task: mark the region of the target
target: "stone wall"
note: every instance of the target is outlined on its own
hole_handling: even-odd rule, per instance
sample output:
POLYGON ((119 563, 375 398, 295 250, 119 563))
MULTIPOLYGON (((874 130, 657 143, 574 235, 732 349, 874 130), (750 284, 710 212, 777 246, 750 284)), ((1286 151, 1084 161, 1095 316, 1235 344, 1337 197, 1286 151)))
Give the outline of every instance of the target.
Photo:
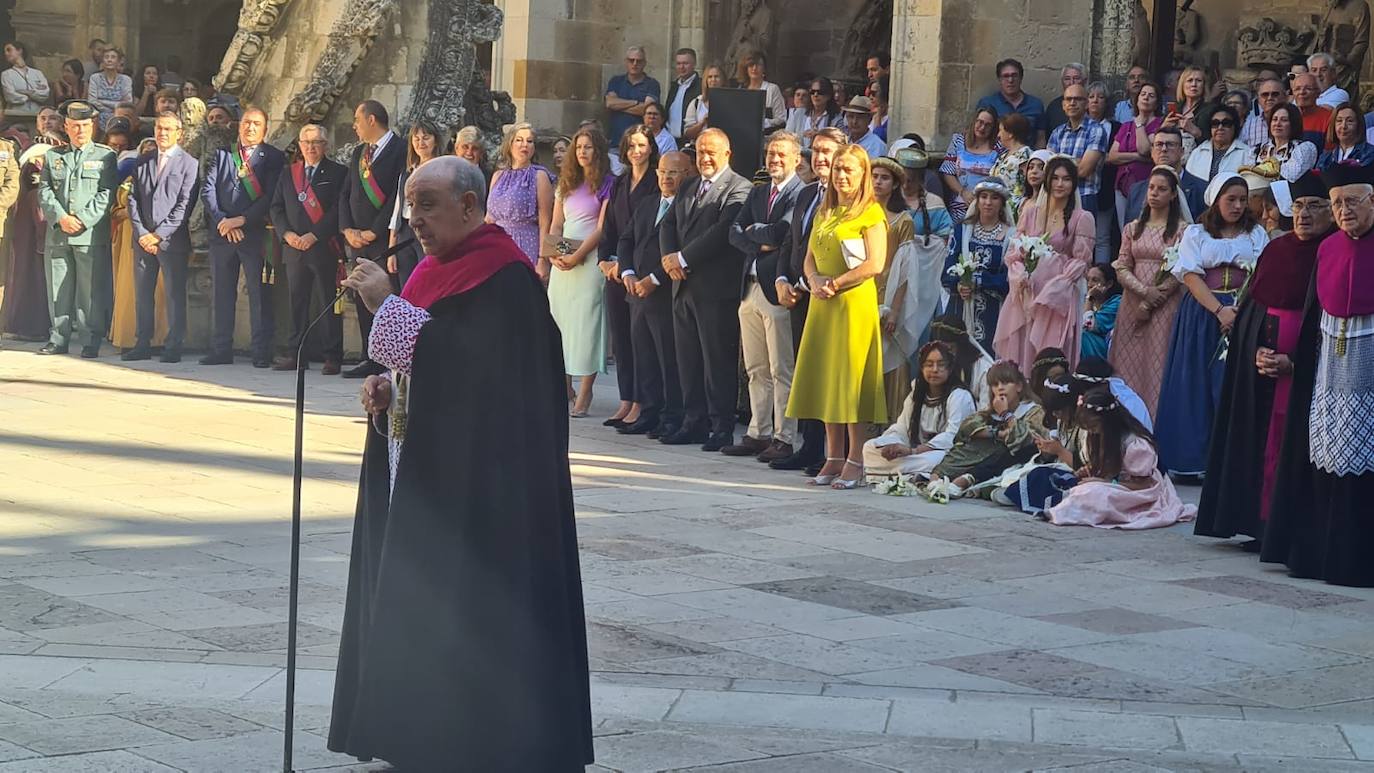
POLYGON ((515 100, 519 116, 542 130, 570 131, 584 118, 604 119, 603 97, 608 78, 624 71, 624 48, 635 43, 647 47, 650 75, 665 84, 672 76, 672 52, 681 46, 703 47, 704 0, 498 0, 497 6, 506 14, 502 37, 493 46, 493 89, 508 91, 515 100))

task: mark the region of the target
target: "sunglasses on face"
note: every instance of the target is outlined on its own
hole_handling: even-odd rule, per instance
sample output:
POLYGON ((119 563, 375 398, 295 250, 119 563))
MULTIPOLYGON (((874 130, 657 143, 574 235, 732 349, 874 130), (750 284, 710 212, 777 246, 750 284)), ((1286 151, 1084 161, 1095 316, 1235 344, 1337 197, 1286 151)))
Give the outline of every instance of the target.
POLYGON ((1228 119, 1226 120, 1215 120, 1210 123, 1211 128, 1233 128, 1236 124, 1232 121, 1228 119))

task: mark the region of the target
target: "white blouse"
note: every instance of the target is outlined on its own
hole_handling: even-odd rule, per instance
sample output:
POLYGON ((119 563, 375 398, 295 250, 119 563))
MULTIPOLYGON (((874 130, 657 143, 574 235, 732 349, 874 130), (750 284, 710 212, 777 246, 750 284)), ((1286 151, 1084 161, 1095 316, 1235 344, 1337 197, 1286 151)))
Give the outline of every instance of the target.
POLYGON ((1214 239, 1199 222, 1188 226, 1184 231, 1179 248, 1179 258, 1171 273, 1181 281, 1186 274, 1202 274, 1208 269, 1231 264, 1237 265, 1248 271, 1253 269, 1260 253, 1270 240, 1263 227, 1258 224, 1248 232, 1232 238, 1214 239))
MULTIPOLYGON (((920 429, 923 436, 931 436, 925 444, 936 450, 949 450, 953 445, 955 436, 961 423, 976 411, 972 395, 966 389, 957 388, 948 395, 943 412, 937 408, 926 406, 921 407, 920 429)), ((885 433, 872 442, 876 448, 898 444, 912 446, 921 445, 919 438, 912 439, 909 434, 914 406, 915 395, 914 391, 906 397, 901 414, 885 433)))

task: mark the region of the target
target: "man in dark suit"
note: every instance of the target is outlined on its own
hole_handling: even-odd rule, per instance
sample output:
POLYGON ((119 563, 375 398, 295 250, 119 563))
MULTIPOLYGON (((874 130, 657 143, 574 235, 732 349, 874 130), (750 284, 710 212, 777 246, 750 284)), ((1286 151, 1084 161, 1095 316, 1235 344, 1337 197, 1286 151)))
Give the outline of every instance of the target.
POLYGON ((795 135, 781 130, 770 136, 766 149, 767 184, 754 187, 729 231, 729 242, 746 255, 738 313, 744 363, 748 381, 751 421, 742 442, 722 448, 722 453, 732 456, 754 456, 764 464, 792 455, 796 420, 785 416, 795 363, 794 340, 790 311, 778 303, 776 284, 778 252, 790 232, 796 195, 803 185, 795 172, 800 159, 800 142, 795 135))
POLYGON ((151 341, 153 334, 158 276, 162 273, 169 328, 161 361, 168 363, 180 362, 186 327, 187 303, 186 289, 188 257, 190 253, 189 216, 194 204, 199 171, 199 161, 179 146, 184 127, 177 113, 166 112, 159 114, 153 126, 157 152, 140 160, 133 173, 133 187, 128 202, 128 212, 133 227, 136 312, 136 345, 120 357, 126 361, 151 359, 151 341))
POLYGON ((685 185, 665 215, 660 232, 663 271, 675 281, 673 300, 675 343, 684 404, 684 421, 676 433, 659 439, 670 446, 703 443, 702 451, 715 452, 732 444, 738 381, 739 337, 739 278, 744 269, 744 255, 729 243, 728 232, 752 187, 750 181, 729 168, 730 140, 722 130, 709 128, 700 135, 695 148, 698 177, 685 185))
MULTIPOLYGON (((384 106, 374 100, 366 100, 355 108, 353 128, 360 142, 353 152, 345 176, 338 208, 339 227, 346 245, 347 257, 354 262, 364 259, 379 261, 387 247, 390 222, 394 207, 393 200, 406 159, 406 143, 389 130, 389 115, 384 106)), ((364 351, 363 361, 343 374, 347 378, 359 378, 382 373, 385 369, 365 357, 373 316, 359 298, 354 297, 364 351)))
POLYGON ((675 151, 660 158, 657 168, 658 195, 643 199, 633 214, 630 228, 621 234, 616 255, 622 255, 621 280, 625 286, 630 310, 632 350, 634 355, 635 389, 641 412, 638 422, 618 429, 621 434, 633 435, 644 434, 653 439, 674 435, 682 423, 682 394, 675 347, 671 280, 661 264, 660 229, 683 184, 694 172, 686 153, 675 151))
POLYGON ((261 109, 249 106, 240 118, 238 142, 232 147, 218 150, 204 182, 201 195, 210 227, 209 246, 214 297, 213 304, 214 327, 209 353, 199 361, 203 365, 232 364, 232 344, 239 274, 242 268, 249 300, 251 323, 251 356, 254 367, 270 367, 273 330, 272 301, 263 281, 268 211, 273 191, 285 162, 284 153, 264 141, 269 120, 261 109))
MULTIPOLYGON (((818 179, 797 192, 790 228, 777 260, 778 273, 775 279, 775 290, 780 303, 791 310, 794 350, 799 347, 809 302, 809 295, 804 283, 804 263, 817 210, 824 199, 825 188, 828 183, 832 158, 837 151, 847 143, 847 135, 839 129, 825 128, 813 138, 810 164, 818 179)), ((801 420, 797 425, 803 440, 803 446, 791 455, 769 462, 771 468, 782 470, 802 470, 814 467, 818 470, 824 459, 824 426, 817 420, 801 420)))
MULTIPOLYGON (((323 127, 310 123, 299 130, 298 141, 301 157, 282 174, 273 196, 270 217, 276 231, 283 241, 283 260, 287 274, 293 328, 287 354, 276 359, 272 369, 294 371, 297 367, 297 353, 312 315, 310 311, 312 294, 323 304, 330 304, 336 293, 335 283, 341 258, 338 213, 339 194, 347 171, 344 166, 327 158, 328 143, 323 127)), ((332 311, 323 319, 323 376, 340 374, 343 350, 341 317, 332 311)))

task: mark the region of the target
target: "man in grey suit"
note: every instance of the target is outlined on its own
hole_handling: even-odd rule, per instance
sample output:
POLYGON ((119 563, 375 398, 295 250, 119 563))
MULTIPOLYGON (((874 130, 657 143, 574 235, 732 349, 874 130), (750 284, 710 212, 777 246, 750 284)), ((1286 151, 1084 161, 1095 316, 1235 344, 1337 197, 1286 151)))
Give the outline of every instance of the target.
POLYGON ((793 134, 781 130, 769 136, 765 157, 769 183, 754 187, 729 232, 730 243, 745 253, 739 316, 744 363, 748 381, 751 416, 750 428, 740 443, 722 448, 722 453, 732 456, 754 456, 765 464, 792 455, 796 420, 785 416, 795 361, 791 313, 779 303, 776 286, 780 250, 790 231, 797 193, 803 186, 795 171, 800 160, 800 140, 793 134))
POLYGON ((752 187, 749 180, 730 169, 730 140, 720 129, 706 129, 699 137, 696 144, 698 177, 684 185, 665 216, 660 231, 663 270, 675 281, 673 300, 674 334, 684 406, 684 420, 678 431, 659 440, 668 445, 700 444, 703 451, 716 452, 733 443, 732 431, 738 388, 739 330, 739 283, 744 267, 744 254, 730 244, 728 233, 752 187))
POLYGON ((190 250, 189 217, 194 201, 199 167, 198 160, 179 146, 184 128, 177 113, 163 112, 156 119, 153 132, 158 152, 142 159, 133 172, 133 186, 128 206, 134 233, 136 318, 136 346, 120 356, 123 361, 144 360, 152 357, 150 345, 153 333, 158 275, 162 274, 169 329, 161 362, 179 362, 186 329, 187 300, 186 293, 187 267, 190 250))

